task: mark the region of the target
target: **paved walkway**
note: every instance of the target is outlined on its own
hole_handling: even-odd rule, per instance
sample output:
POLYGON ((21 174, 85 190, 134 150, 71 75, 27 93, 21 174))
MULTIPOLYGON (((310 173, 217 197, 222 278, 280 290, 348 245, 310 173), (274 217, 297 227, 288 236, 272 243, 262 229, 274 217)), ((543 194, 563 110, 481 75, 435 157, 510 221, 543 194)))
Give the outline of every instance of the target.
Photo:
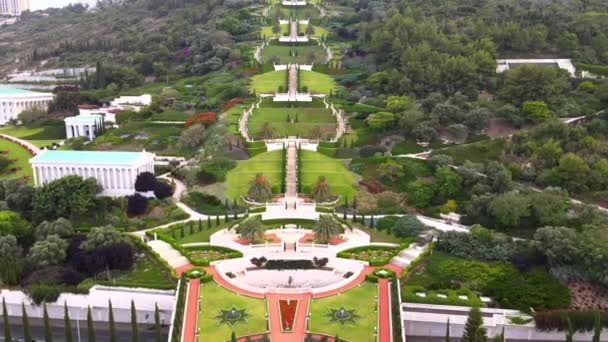
POLYGON ((270 335, 271 341, 290 342, 299 342, 303 341, 306 333, 306 319, 308 312, 308 308, 311 297, 310 293, 296 294, 284 294, 268 293, 266 297, 268 306, 269 316, 270 335), (282 299, 299 300, 293 332, 283 333, 281 327, 281 321, 279 305, 279 300, 282 299))
POLYGON ((295 42, 298 40, 298 25, 297 21, 291 21, 290 26, 290 33, 291 39, 294 43, 295 42))
POLYGON ((297 97, 297 68, 296 64, 290 64, 289 69, 289 83, 288 85, 289 89, 288 93, 289 97, 289 101, 296 101, 297 97))
POLYGON ((391 342, 392 340, 391 318, 390 297, 389 281, 386 279, 379 279, 378 284, 378 342, 391 342))
POLYGON ((286 174, 286 198, 295 199, 297 196, 297 152, 296 143, 293 141, 289 141, 287 149, 287 161, 286 165, 287 169, 286 174))
POLYGON ((183 324, 182 335, 181 342, 196 342, 196 332, 197 320, 198 304, 200 285, 200 279, 191 279, 189 282, 186 300, 185 317, 183 324))
POLYGON ((39 148, 28 141, 9 135, 5 134, 0 134, 0 137, 7 140, 14 142, 22 146, 31 151, 33 155, 35 155, 39 154, 41 150, 39 148))

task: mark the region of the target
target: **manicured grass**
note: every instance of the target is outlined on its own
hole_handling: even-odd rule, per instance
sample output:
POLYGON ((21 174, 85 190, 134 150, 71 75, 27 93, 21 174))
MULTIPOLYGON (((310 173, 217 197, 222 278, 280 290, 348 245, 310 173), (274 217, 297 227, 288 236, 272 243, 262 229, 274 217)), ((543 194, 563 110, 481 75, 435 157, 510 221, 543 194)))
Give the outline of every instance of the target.
POLYGON ((273 57, 277 57, 280 61, 281 64, 293 63, 304 64, 308 64, 312 62, 319 63, 324 63, 325 57, 325 52, 319 45, 305 45, 295 46, 270 44, 263 49, 261 55, 263 62, 270 62, 273 57))
POLYGON ((287 77, 287 70, 277 70, 258 75, 256 75, 251 78, 251 82, 250 89, 255 91, 258 95, 260 93, 271 92, 278 92, 280 87, 282 87, 284 93, 286 91, 287 77))
POLYGON ((283 151, 279 150, 260 154, 247 160, 239 161, 236 167, 228 172, 227 177, 228 190, 226 196, 231 199, 237 198, 248 193, 250 180, 258 173, 263 173, 273 188, 273 191, 278 192, 280 187, 281 167, 282 155, 283 151))
POLYGON ((33 157, 29 151, 17 144, 5 139, 0 139, 0 151, 8 151, 8 153, 2 155, 9 159, 16 159, 16 161, 10 164, 4 172, 0 173, 0 179, 6 179, 21 178, 25 176, 29 177, 29 183, 33 182, 32 170, 29 161, 29 159, 33 157), (22 168, 15 172, 9 171, 13 168, 22 168))
MULTIPOLYGON (((328 30, 322 27, 313 25, 314 29, 314 32, 311 37, 320 38, 324 36, 326 37, 328 33, 328 30)), ((300 31, 301 32, 306 32, 307 25, 301 24, 300 25, 299 29, 300 31)))
MULTIPOLYGON (((91 278, 86 279, 78 285, 81 288, 88 288, 95 284, 116 286, 137 287, 168 289, 174 289, 176 283, 171 277, 171 273, 161 264, 146 252, 138 251, 135 262, 131 270, 125 271, 121 271, 115 270, 111 271, 111 280, 95 280, 91 278)), ((100 275, 105 276, 105 272, 100 275)))
POLYGON ((7 126, 0 128, 0 133, 9 135, 26 140, 39 147, 50 145, 55 142, 66 138, 65 133, 65 127, 62 121, 52 121, 44 124, 38 125, 7 126))
POLYGON ((226 225, 223 214, 220 218, 220 224, 217 226, 215 216, 211 221, 211 228, 209 228, 207 220, 203 220, 200 222, 201 228, 199 232, 199 221, 194 221, 172 225, 159 231, 171 236, 175 235, 176 241, 181 244, 200 242, 209 242, 211 235, 220 230, 228 227, 230 223, 226 225), (192 224, 193 233, 190 235, 190 225, 192 224), (183 226, 184 235, 181 234, 183 226))
POLYGON ((497 139, 493 140, 486 140, 473 143, 454 146, 436 150, 432 153, 433 155, 440 154, 450 155, 454 160, 454 164, 462 164, 468 160, 477 163, 481 163, 499 159, 503 151, 504 145, 504 141, 501 139, 497 139))
POLYGON ((326 156, 320 153, 303 150, 301 151, 301 162, 302 168, 301 172, 302 182, 302 190, 306 193, 310 193, 312 187, 317 180, 319 176, 325 176, 331 188, 332 194, 342 196, 342 201, 346 197, 352 200, 355 196, 357 191, 355 188, 355 177, 345 166, 343 161, 326 156))
POLYGON ((266 26, 261 28, 260 33, 260 37, 262 38, 279 37, 283 35, 289 34, 289 25, 285 24, 280 25, 281 28, 281 32, 275 34, 272 30, 273 26, 266 26))
POLYGON ((419 145, 414 141, 405 140, 396 144, 392 147, 391 152, 392 155, 411 154, 419 153, 424 151, 428 149, 419 145))
POLYGON ((202 284, 200 289, 201 305, 202 310, 198 314, 198 326, 200 330, 199 341, 229 341, 231 334, 234 328, 236 336, 241 336, 265 332, 267 326, 265 317, 266 309, 266 301, 238 295, 221 287, 214 282, 202 284), (221 310, 229 310, 234 307, 238 310, 244 310, 248 316, 245 322, 240 322, 233 327, 227 324, 219 324, 219 320, 215 317, 221 314, 221 310))
POLYGON ((375 342, 374 329, 377 325, 377 304, 375 298, 377 294, 377 285, 369 282, 363 282, 362 284, 338 296, 334 296, 318 299, 311 300, 310 309, 309 331, 314 332, 323 333, 332 336, 338 335, 342 338, 352 341, 363 342, 375 342), (325 315, 330 314, 330 309, 337 310, 342 307, 346 310, 355 310, 354 314, 359 316, 355 318, 355 323, 342 325, 336 322, 330 322, 330 318, 325 315))
POLYGON ((335 92, 335 83, 334 79, 327 75, 318 72, 312 71, 304 71, 302 70, 299 72, 300 78, 299 82, 301 90, 304 87, 308 87, 308 91, 312 93, 321 93, 328 94, 331 92, 335 92))
POLYGON ((337 124, 335 118, 331 113, 331 110, 323 108, 273 108, 263 107, 255 109, 248 122, 248 128, 250 136, 261 137, 261 129, 265 122, 270 122, 274 130, 274 137, 298 136, 303 137, 309 137, 312 130, 315 126, 319 126, 326 137, 334 136, 337 124), (288 118, 292 121, 288 123, 288 118), (297 116, 297 122, 294 121, 297 116))
POLYGON ((150 119, 152 121, 185 121, 194 114, 182 111, 178 111, 170 109, 161 113, 154 114, 150 119))
POLYGON ((319 16, 319 11, 311 5, 303 6, 280 6, 276 6, 269 11, 269 18, 275 18, 277 11, 281 11, 284 15, 284 19, 292 18, 296 18, 302 20, 308 19, 309 17, 314 21, 318 20, 319 16))
POLYGON ((176 145, 178 139, 184 128, 184 124, 157 124, 146 121, 137 121, 121 125, 118 129, 109 129, 96 139, 90 144, 86 145, 86 149, 95 150, 115 150, 140 151, 143 149, 161 154, 180 153, 176 145))
POLYGON ((226 111, 222 114, 226 120, 228 127, 228 132, 234 134, 238 133, 238 121, 241 115, 247 106, 245 105, 241 105, 237 104, 226 111))

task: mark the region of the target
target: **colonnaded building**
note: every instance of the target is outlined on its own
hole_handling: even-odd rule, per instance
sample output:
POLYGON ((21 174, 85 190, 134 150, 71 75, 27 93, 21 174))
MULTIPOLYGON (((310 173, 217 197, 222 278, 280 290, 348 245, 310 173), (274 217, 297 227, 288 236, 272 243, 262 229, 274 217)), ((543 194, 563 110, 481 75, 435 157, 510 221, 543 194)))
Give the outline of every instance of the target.
POLYGON ((35 185, 39 186, 51 181, 70 175, 75 175, 85 178, 95 178, 103 190, 101 195, 115 197, 131 195, 135 192, 135 182, 138 175, 144 172, 154 173, 154 160, 155 154, 146 152, 88 151, 64 151, 44 150, 30 160, 34 177, 35 185))
POLYGON ((12 119, 16 119, 21 112, 28 109, 37 108, 43 110, 47 110, 50 102, 53 100, 53 93, 43 93, 8 87, 0 87, 0 125, 7 124, 12 119))
POLYGON ((19 16, 23 12, 31 9, 30 0, 0 0, 0 15, 8 15, 19 16))

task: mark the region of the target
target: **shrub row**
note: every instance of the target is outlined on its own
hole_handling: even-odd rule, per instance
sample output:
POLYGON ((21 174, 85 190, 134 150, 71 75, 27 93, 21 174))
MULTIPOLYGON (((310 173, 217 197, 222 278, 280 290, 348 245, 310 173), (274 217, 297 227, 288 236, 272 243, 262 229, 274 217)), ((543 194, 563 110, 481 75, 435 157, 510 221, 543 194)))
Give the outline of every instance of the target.
MULTIPOLYGON (((544 311, 536 312, 533 316, 537 329, 545 331, 555 330, 562 331, 568 331, 568 318, 573 326, 572 327, 575 331, 584 332, 592 331, 594 326, 594 311, 590 310, 579 311, 569 310, 554 310, 550 311, 544 311)), ((600 311, 600 320, 603 327, 608 329, 608 311, 600 311)))
POLYGON ((582 70, 590 72, 596 75, 603 76, 608 76, 608 66, 600 65, 585 64, 581 63, 576 63, 575 66, 577 70, 577 71, 582 70))
POLYGON ((174 316, 174 319, 172 323, 173 328, 171 337, 169 336, 171 342, 179 342, 181 339, 182 327, 182 323, 184 318, 184 314, 186 301, 186 287, 188 280, 184 274, 182 274, 177 291, 177 297, 174 316))
POLYGON ((399 281, 395 278, 390 284, 391 299, 392 331, 393 341, 401 341, 403 338, 402 333, 402 329, 400 316, 401 310, 401 305, 399 295, 399 281))

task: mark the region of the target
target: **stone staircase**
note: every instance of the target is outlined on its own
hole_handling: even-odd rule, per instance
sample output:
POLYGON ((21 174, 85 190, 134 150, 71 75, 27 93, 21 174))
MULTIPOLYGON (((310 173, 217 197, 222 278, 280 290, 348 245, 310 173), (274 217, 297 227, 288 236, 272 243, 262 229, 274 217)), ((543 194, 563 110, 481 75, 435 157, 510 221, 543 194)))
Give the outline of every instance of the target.
POLYGON ((421 246, 417 245, 419 244, 414 243, 407 248, 401 251, 395 256, 390 260, 389 264, 394 265, 403 269, 422 254, 426 249, 429 245, 421 246))
POLYGON ((154 251, 160 255, 160 257, 168 263, 174 269, 190 264, 189 260, 167 243, 161 240, 156 240, 152 241, 149 241, 148 244, 154 251))

